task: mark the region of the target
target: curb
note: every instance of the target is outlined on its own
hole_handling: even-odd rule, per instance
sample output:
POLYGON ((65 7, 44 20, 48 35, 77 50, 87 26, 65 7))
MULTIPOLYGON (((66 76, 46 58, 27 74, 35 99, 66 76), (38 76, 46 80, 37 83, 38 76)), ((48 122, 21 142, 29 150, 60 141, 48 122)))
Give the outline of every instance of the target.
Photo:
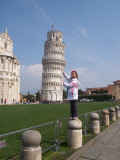
POLYGON ((87 144, 83 145, 83 147, 78 150, 65 160, 76 160, 81 157, 80 156, 80 155, 86 152, 88 149, 89 148, 98 140, 103 136, 104 136, 105 132, 106 133, 114 126, 120 121, 120 119, 117 120, 108 127, 105 129, 99 134, 88 142, 87 144))

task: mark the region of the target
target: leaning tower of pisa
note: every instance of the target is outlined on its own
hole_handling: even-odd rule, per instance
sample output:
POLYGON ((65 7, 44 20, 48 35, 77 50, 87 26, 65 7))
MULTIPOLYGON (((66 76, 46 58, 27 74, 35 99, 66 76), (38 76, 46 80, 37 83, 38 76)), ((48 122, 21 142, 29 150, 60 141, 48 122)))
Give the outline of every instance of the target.
POLYGON ((43 68, 42 79, 41 96, 42 100, 55 101, 62 101, 63 97, 63 72, 65 64, 64 53, 65 45, 63 41, 63 33, 58 31, 49 31, 47 34, 47 41, 45 41, 44 48, 44 56, 42 60, 43 68))

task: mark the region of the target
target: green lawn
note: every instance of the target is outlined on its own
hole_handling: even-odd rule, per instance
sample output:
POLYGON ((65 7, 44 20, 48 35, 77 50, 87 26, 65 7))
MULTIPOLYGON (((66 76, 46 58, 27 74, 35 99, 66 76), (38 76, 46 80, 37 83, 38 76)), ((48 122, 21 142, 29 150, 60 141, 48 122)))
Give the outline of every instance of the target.
MULTIPOLYGON (((69 104, 38 104, 34 105, 34 104, 32 105, 0 105, 0 135, 6 133, 29 127, 41 124, 52 121, 56 121, 63 118, 69 117, 69 112, 70 108, 69 104)), ((104 108, 112 106, 116 106, 116 105, 120 104, 120 103, 104 102, 100 102, 98 103, 84 103, 86 104, 80 103, 78 104, 79 112, 79 114, 86 113, 92 111, 98 110, 104 108)))
MULTIPOLYGON (((70 104, 39 104, 35 105, 3 105, 5 106, 0 105, 0 135, 6 133, 38 125, 46 123, 52 121, 56 121, 64 118, 69 117, 70 108, 70 104)), ((67 136, 67 126, 68 120, 65 121, 61 121, 58 126, 59 126, 58 139, 59 142, 64 141, 64 142, 60 147, 64 154, 60 155, 62 154, 55 152, 52 150, 44 153, 43 156, 43 160, 53 160, 58 159, 60 160, 65 159, 75 151, 70 149, 67 146, 66 138, 67 136)), ((20 133, 10 136, 0 138, 0 140, 6 139, 7 141, 7 147, 0 149, 0 159, 4 160, 5 159, 9 159, 14 158, 17 160, 19 160, 19 154, 21 146, 21 142, 20 138, 22 133, 21 131, 20 133)), ((51 125, 39 128, 39 127, 35 129, 41 133, 42 139, 41 141, 42 151, 50 146, 55 144, 55 124, 51 125)), ((105 108, 111 107, 112 106, 116 106, 120 103, 102 102, 100 103, 84 103, 86 104, 79 103, 78 106, 79 110, 79 114, 87 113, 93 111, 99 110, 105 108)), ((87 143, 94 135, 90 134, 89 131, 88 132, 89 136, 83 136, 83 144, 87 143)), ((79 117, 82 122, 84 123, 83 117, 79 117)), ((87 120, 87 125, 89 125, 89 116, 87 120)), ((102 125, 101 130, 105 129, 102 125)))

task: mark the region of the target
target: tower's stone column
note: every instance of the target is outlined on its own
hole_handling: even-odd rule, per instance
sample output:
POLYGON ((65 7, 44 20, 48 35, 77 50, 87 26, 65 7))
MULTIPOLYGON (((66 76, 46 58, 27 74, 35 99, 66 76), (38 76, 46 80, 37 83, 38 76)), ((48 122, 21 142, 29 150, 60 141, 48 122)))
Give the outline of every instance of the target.
POLYGON ((63 33, 58 31, 49 31, 47 34, 47 40, 44 45, 44 56, 42 60, 43 67, 42 80, 42 85, 41 90, 42 100, 49 101, 62 101, 63 97, 63 73, 65 64, 64 53, 65 45, 63 42, 63 33))
POLYGON ((82 122, 78 119, 76 120, 70 120, 68 123, 68 146, 73 149, 77 149, 81 147, 82 147, 82 122))

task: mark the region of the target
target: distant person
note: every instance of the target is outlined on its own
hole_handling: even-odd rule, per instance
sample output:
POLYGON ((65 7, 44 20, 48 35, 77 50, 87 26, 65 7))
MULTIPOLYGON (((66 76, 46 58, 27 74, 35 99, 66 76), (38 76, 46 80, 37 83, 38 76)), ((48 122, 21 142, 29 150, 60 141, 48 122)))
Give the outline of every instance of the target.
POLYGON ((2 97, 2 105, 4 103, 4 99, 2 97))
POLYGON ((63 81, 64 86, 67 87, 67 97, 70 102, 70 118, 68 119, 73 120, 71 119, 75 120, 78 119, 78 109, 77 105, 78 95, 78 87, 80 86, 80 82, 78 81, 78 77, 77 70, 76 72, 75 70, 71 72, 71 77, 70 77, 66 74, 63 72, 64 77, 65 77, 68 82, 69 83, 64 83, 63 81))

